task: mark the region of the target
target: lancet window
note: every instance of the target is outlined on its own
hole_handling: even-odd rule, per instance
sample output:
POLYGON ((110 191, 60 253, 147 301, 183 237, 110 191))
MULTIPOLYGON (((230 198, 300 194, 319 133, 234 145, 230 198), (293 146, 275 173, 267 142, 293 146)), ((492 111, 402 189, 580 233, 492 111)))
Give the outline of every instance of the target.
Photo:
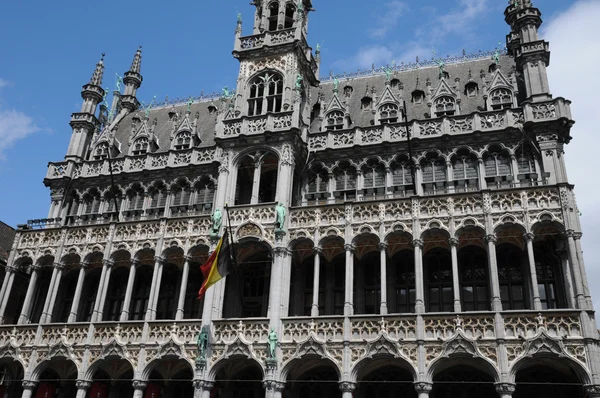
POLYGON ((268 5, 268 14, 269 12, 268 21, 269 31, 276 31, 278 27, 279 5, 279 1, 274 1, 268 5))
POLYGON ((423 185, 425 194, 445 193, 445 189, 447 174, 447 170, 445 160, 435 154, 431 154, 421 162, 423 185))
POLYGON ((513 96, 512 92, 508 89, 504 88, 499 88, 491 91, 490 98, 491 106, 493 110, 499 110, 504 109, 511 108, 513 104, 513 96))
POLYGON ((399 112, 399 107, 395 104, 384 104, 379 108, 380 116, 380 123, 383 124, 390 123, 394 123, 398 122, 399 112))
POLYGON ((169 193, 166 186, 161 183, 157 183, 154 187, 150 189, 149 193, 150 199, 150 203, 148 209, 148 214, 154 214, 158 216, 162 215, 162 213, 166 205, 167 200, 169 193))
POLYGON ((248 115, 251 116, 261 115, 272 112, 280 112, 282 108, 283 84, 283 78, 279 73, 267 72, 253 78, 250 83, 249 88, 250 90, 248 102, 249 106, 248 111, 248 115))
POLYGON ((192 143, 192 136, 191 132, 187 131, 184 131, 180 133, 175 137, 174 149, 179 150, 183 150, 188 149, 191 147, 192 143))
POLYGON ((489 310, 488 275, 488 267, 487 254, 482 248, 472 245, 461 249, 458 254, 458 258, 462 308, 465 311, 482 311, 489 310))
POLYGON ((133 145, 132 150, 132 155, 143 155, 147 153, 148 151, 149 145, 149 141, 147 137, 141 137, 136 140, 133 145))
POLYGON ((215 184, 211 179, 207 177, 203 177, 200 181, 195 184, 195 197, 194 202, 196 211, 210 211, 212 208, 215 192, 215 184))
POLYGON ((135 185, 127 191, 127 205, 126 216, 134 216, 139 215, 143 212, 145 196, 144 189, 139 185, 135 185))
POLYGON ((291 2, 287 4, 286 9, 284 27, 286 29, 292 28, 294 24, 296 16, 296 8, 291 2))
POLYGON ((272 153, 257 153, 253 156, 247 155, 239 162, 236 186, 235 201, 236 205, 264 203, 274 202, 277 190, 278 170, 278 158, 272 153))
POLYGON ((443 96, 436 99, 434 103, 434 110, 436 117, 450 116, 455 115, 456 111, 456 101, 453 97, 447 96, 443 96))
POLYGON ((103 160, 108 158, 109 145, 105 142, 104 142, 97 144, 94 149, 93 154, 93 160, 103 160))
POLYGON ((497 254, 497 261, 500 289, 500 293, 503 310, 520 310, 528 308, 526 288, 526 283, 523 270, 522 257, 522 251, 514 245, 508 244, 503 244, 498 246, 496 250, 497 254))
POLYGON ((101 198, 99 192, 95 189, 93 189, 87 193, 83 197, 83 205, 84 205, 83 209, 82 216, 87 216, 96 215, 99 213, 101 202, 101 198))
POLYGON ((356 170, 353 166, 346 162, 342 162, 336 169, 334 173, 335 183, 335 187, 334 196, 339 200, 350 200, 356 198, 357 178, 356 170))
POLYGON ((340 130, 344 128, 344 113, 340 111, 332 111, 327 114, 326 121, 326 125, 328 130, 340 130))
POLYGON ((324 169, 319 166, 312 169, 309 174, 308 178, 307 195, 307 199, 311 199, 323 197, 328 197, 328 186, 329 178, 327 170, 324 169))
POLYGON ((188 181, 182 180, 172 188, 172 197, 171 210, 172 214, 183 213, 187 212, 189 209, 192 191, 188 181))
POLYGON ((428 312, 449 312, 453 311, 453 288, 452 265, 450 253, 448 250, 437 248, 428 252, 424 257, 424 263, 427 281, 427 308, 428 312))
POLYGON ((513 178, 511 168, 511 161, 508 152, 498 147, 493 147, 485 154, 483 159, 484 163, 486 179, 489 188, 508 187, 512 182, 513 178))
POLYGON ((475 155, 470 153, 467 151, 459 151, 454 157, 452 162, 453 170, 453 176, 455 188, 457 192, 474 190, 477 189, 478 183, 478 161, 475 155))

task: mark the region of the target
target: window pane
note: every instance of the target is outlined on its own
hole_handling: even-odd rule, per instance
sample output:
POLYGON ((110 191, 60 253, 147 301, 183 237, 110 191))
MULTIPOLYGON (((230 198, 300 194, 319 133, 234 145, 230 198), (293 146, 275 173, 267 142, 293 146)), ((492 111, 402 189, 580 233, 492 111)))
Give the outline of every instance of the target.
POLYGON ((518 285, 514 285, 511 287, 512 295, 512 299, 515 300, 519 300, 519 301, 524 299, 523 289, 522 286, 518 285))

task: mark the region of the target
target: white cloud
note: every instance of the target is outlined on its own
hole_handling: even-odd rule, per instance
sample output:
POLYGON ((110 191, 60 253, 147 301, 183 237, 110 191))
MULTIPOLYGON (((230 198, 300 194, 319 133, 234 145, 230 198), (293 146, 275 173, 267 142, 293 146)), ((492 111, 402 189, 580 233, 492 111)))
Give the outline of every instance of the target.
MULTIPOLYGON (((13 146, 15 142, 28 136, 40 130, 33 121, 33 119, 24 113, 14 109, 8 109, 0 104, 0 159, 4 158, 4 152, 9 148, 13 146)), ((9 82, 0 78, 0 89, 9 85, 9 82)))
POLYGON ((408 8, 407 4, 401 1, 394 0, 384 4, 383 16, 378 20, 377 27, 370 30, 371 36, 375 38, 381 38, 385 36, 389 31, 395 27, 398 22, 400 18, 405 12, 408 8))
POLYGON ((600 185, 595 175, 598 165, 593 162, 598 158, 597 150, 600 146, 600 133, 597 126, 597 94, 600 90, 600 81, 598 70, 600 63, 600 54, 597 50, 597 39, 600 35, 600 2, 593 0, 579 0, 566 11, 556 16, 543 28, 541 36, 550 43, 552 53, 549 74, 550 89, 554 95, 564 97, 572 101, 572 113, 576 123, 571 132, 572 141, 565 149, 565 156, 570 182, 576 185, 577 198, 582 217, 582 227, 584 235, 582 241, 589 282, 596 303, 595 307, 600 309, 600 245, 595 244, 600 238, 600 185))

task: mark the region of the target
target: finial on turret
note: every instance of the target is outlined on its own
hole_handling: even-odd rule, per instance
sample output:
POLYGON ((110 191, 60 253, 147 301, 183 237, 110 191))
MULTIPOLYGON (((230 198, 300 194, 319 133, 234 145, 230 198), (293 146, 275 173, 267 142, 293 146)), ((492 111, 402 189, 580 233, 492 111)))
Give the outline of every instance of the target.
POLYGON ((142 46, 140 45, 134 56, 134 58, 131 66, 130 71, 135 73, 140 74, 141 70, 142 52, 142 46))
POLYGON ((89 84, 99 86, 103 85, 102 84, 104 68, 104 61, 105 53, 102 53, 102 55, 100 61, 96 64, 96 68, 90 80, 89 84))

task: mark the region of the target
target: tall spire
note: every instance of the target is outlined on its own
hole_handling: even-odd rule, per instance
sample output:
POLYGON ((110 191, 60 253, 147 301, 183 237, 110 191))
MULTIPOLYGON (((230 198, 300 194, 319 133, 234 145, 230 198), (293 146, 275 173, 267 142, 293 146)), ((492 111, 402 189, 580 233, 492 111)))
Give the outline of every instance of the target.
POLYGON ((139 74, 141 73, 142 50, 142 46, 140 45, 134 56, 134 58, 131 66, 130 71, 131 72, 139 74))
POLYGON ((104 61, 105 53, 102 53, 101 59, 100 60, 96 65, 95 71, 94 72, 91 78, 89 83, 90 85, 101 86, 102 84, 104 69, 104 61))

